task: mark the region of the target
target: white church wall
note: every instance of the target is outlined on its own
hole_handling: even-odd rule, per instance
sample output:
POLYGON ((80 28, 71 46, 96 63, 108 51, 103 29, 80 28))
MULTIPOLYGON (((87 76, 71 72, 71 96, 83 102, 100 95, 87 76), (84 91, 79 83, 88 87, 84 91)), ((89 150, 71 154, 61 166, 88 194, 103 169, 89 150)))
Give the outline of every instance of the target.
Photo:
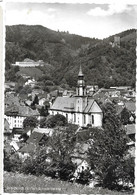
POLYGON ((92 120, 92 126, 95 127, 101 127, 102 125, 102 114, 100 113, 96 113, 91 115, 95 116, 94 117, 94 125, 92 120))

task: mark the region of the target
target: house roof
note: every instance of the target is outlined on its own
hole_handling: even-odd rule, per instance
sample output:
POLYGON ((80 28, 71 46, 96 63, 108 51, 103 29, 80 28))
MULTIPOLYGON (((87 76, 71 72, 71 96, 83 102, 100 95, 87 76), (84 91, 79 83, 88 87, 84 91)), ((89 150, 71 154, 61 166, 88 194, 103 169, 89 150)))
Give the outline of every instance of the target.
POLYGON ((10 94, 9 96, 8 94, 6 98, 5 96, 5 104, 10 105, 19 105, 20 104, 19 101, 20 101, 18 97, 13 95, 14 94, 10 94))
POLYGON ((135 124, 129 124, 127 125, 126 126, 126 131, 127 135, 134 134, 135 134, 135 124))
MULTIPOLYGON (((51 108, 51 110, 69 111, 75 111, 76 107, 76 103, 77 97, 57 97, 51 108)), ((95 103, 94 99, 89 98, 88 100, 88 104, 83 108, 83 112, 87 113, 90 112, 102 112, 100 108, 96 102, 95 103)))
POLYGON ((34 131, 30 136, 27 141, 27 143, 29 143, 38 144, 44 135, 44 134, 34 131))
POLYGON ((4 119, 4 133, 10 133, 11 132, 9 126, 9 122, 6 120, 8 119, 4 119))
POLYGON ((32 131, 35 132, 37 132, 43 134, 45 134, 51 136, 54 130, 55 129, 47 128, 36 128, 32 131))
POLYGON ((100 112, 98 113, 102 112, 102 111, 99 106, 93 99, 89 99, 88 105, 85 109, 84 112, 88 113, 87 112, 94 113, 97 112, 95 113, 100 112))
POLYGON ((77 132, 77 136, 78 142, 83 141, 87 141, 89 138, 90 133, 89 130, 81 130, 77 132))
POLYGON ((10 116, 14 115, 27 117, 28 116, 39 116, 39 112, 37 110, 33 110, 29 107, 27 106, 23 106, 11 105, 13 106, 9 106, 9 107, 5 109, 6 115, 12 115, 10 116))
POLYGON ((30 144, 27 144, 17 151, 24 153, 31 153, 35 151, 36 147, 37 146, 33 143, 28 143, 30 144))
POLYGON ((136 107, 135 102, 131 101, 133 102, 125 102, 125 104, 126 108, 130 111, 135 111, 136 107))
POLYGON ((118 115, 122 112, 123 108, 123 106, 121 105, 116 105, 116 107, 115 107, 118 115))

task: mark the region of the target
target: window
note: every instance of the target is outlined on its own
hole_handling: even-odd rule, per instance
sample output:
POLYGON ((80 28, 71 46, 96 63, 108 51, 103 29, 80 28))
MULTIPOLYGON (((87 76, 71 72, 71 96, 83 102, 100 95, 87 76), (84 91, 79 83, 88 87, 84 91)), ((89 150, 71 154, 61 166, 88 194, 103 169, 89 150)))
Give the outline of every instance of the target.
POLYGON ((54 112, 52 110, 52 115, 54 115, 54 112))
POLYGON ((74 122, 76 122, 76 114, 74 114, 74 122))
POLYGON ((84 124, 86 124, 86 115, 84 115, 84 124))
POLYGON ((94 115, 92 115, 92 124, 94 124, 94 115))
POLYGON ((79 106, 78 108, 78 113, 79 111, 79 106))
POLYGON ((68 122, 68 114, 66 114, 66 118, 68 122))

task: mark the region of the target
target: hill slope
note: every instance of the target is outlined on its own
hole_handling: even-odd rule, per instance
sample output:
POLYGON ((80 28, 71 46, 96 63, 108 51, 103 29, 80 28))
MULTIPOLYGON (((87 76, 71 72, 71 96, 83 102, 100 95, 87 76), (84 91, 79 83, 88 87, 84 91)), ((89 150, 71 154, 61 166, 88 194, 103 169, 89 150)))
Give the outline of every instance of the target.
POLYGON ((125 31, 116 35, 121 37, 120 48, 111 46, 109 42, 113 42, 115 35, 111 36, 106 39, 102 40, 88 38, 63 32, 57 32, 41 26, 14 25, 16 26, 6 26, 6 75, 11 67, 10 64, 18 61, 22 61, 26 58, 32 59, 36 61, 38 60, 42 60, 46 63, 48 63, 50 67, 48 71, 46 66, 39 68, 43 73, 48 75, 54 82, 59 85, 63 83, 69 84, 70 88, 71 87, 76 85, 77 77, 79 66, 81 63, 87 84, 97 84, 101 87, 107 87, 115 85, 135 85, 135 73, 136 65, 135 42, 136 38, 134 29, 125 31))

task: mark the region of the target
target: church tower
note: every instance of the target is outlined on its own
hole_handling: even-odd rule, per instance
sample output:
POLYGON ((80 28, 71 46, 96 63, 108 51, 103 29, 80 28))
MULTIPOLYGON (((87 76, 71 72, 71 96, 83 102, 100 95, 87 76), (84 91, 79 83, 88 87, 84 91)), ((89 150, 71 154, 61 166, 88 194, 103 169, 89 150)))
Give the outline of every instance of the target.
POLYGON ((76 119, 76 123, 80 125, 81 126, 83 126, 84 122, 84 117, 83 113, 85 106, 86 108, 87 103, 86 88, 85 82, 84 79, 84 74, 82 73, 82 69, 80 65, 80 67, 78 77, 76 92, 76 110, 75 110, 77 114, 76 119))
POLYGON ((80 70, 79 71, 77 84, 76 95, 78 96, 82 96, 80 97, 85 96, 86 96, 86 90, 84 78, 84 74, 82 73, 82 69, 80 65, 80 70))

